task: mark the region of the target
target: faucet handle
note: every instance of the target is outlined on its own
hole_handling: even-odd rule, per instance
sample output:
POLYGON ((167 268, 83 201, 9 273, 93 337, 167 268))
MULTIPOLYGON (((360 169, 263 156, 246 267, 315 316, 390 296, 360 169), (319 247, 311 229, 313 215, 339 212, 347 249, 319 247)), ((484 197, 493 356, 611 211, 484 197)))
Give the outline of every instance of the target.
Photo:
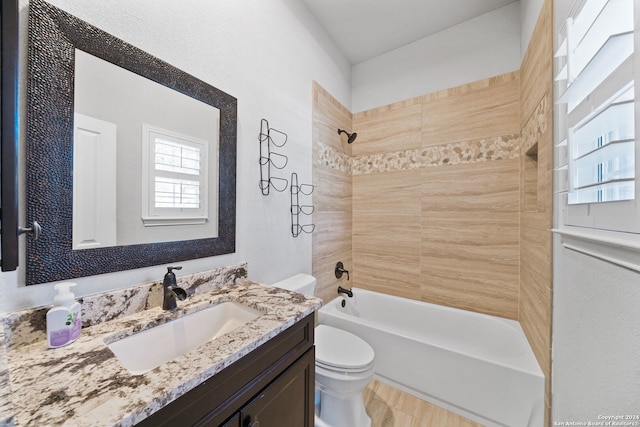
POLYGON ((177 285, 177 281, 175 273, 171 270, 179 270, 183 267, 179 266, 168 266, 167 268, 167 272, 164 277, 163 282, 163 286, 166 287, 174 287, 177 285))
POLYGON ((336 265, 335 270, 335 277, 339 279, 341 278, 343 274, 346 274, 347 276, 347 280, 349 280, 349 271, 345 269, 344 270, 344 266, 342 262, 338 262, 336 265))

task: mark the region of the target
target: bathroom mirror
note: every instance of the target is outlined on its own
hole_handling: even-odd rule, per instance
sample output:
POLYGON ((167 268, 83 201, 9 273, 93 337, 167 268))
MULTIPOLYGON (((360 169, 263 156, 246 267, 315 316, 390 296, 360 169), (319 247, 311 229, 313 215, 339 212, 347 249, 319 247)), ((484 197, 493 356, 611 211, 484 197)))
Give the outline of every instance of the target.
POLYGON ((219 109, 82 51, 76 48, 74 69, 73 250, 102 247, 217 237, 217 208, 219 109))
MULTIPOLYGON (((27 195, 27 223, 37 221, 42 227, 40 238, 27 240, 26 257, 26 284, 42 283, 230 253, 235 252, 235 198, 237 103, 235 98, 151 55, 41 0, 30 0, 29 27, 26 173, 27 195), (213 175, 207 182, 214 185, 215 210, 208 212, 207 222, 215 222, 215 231, 192 235, 177 233, 170 240, 151 243, 131 243, 73 250, 74 146, 75 64, 78 50, 184 95, 211 108, 218 116, 211 119, 218 134, 205 139, 215 142, 217 149, 207 170, 213 175)), ((132 182, 131 186, 140 186, 140 182, 132 182)), ((142 204, 142 199, 131 202, 142 204)))

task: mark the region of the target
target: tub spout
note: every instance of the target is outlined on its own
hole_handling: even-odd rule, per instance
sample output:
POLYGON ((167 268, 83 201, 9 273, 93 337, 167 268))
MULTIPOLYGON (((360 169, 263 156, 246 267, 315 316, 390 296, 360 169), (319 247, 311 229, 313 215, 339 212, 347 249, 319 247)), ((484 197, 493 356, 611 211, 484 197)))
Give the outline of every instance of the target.
POLYGON ((343 293, 347 295, 347 296, 351 298, 353 297, 353 293, 351 289, 346 289, 339 286, 338 289, 338 294, 342 294, 343 293))

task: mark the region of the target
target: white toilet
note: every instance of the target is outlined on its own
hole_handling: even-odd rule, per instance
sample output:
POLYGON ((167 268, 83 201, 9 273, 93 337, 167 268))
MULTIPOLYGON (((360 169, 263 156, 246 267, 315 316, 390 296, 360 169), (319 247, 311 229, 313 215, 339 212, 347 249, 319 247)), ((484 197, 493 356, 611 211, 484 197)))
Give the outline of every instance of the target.
MULTIPOLYGON (((370 427, 371 421, 365 410, 362 394, 364 389, 373 377, 374 373, 374 358, 375 354, 371 346, 358 336, 346 331, 325 325, 318 325, 315 329, 316 360, 315 364, 316 384, 316 427, 370 427)), ((308 295, 314 295, 316 280, 313 276, 305 274, 298 274, 273 285, 278 287, 308 295)))

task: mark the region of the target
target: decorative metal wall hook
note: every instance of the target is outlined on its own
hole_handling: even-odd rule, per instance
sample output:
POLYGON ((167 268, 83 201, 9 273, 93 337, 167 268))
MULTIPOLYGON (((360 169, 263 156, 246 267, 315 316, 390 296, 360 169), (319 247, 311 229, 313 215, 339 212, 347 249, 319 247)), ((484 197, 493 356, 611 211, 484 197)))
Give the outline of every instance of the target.
POLYGON ((259 139, 260 147, 260 155, 259 159, 260 167, 260 179, 259 186, 263 195, 268 196, 271 188, 279 192, 286 190, 288 183, 286 179, 272 176, 271 171, 272 167, 280 170, 286 167, 288 160, 288 156, 276 152, 272 150, 272 145, 276 147, 283 147, 286 143, 288 138, 287 134, 283 132, 270 127, 266 119, 261 120, 259 139))
POLYGON ((18 227, 18 236, 24 234, 31 234, 33 238, 33 240, 37 240, 40 236, 42 231, 42 227, 40 225, 37 221, 34 221, 31 227, 26 228, 20 227, 18 227))
POLYGON ((292 237, 298 237, 302 231, 303 232, 309 234, 313 232, 315 228, 315 224, 300 224, 300 215, 311 215, 314 210, 314 205, 301 205, 299 201, 299 194, 307 195, 311 195, 314 189, 314 186, 310 184, 299 184, 297 173, 293 172, 291 176, 290 193, 291 191, 291 227, 292 237))

